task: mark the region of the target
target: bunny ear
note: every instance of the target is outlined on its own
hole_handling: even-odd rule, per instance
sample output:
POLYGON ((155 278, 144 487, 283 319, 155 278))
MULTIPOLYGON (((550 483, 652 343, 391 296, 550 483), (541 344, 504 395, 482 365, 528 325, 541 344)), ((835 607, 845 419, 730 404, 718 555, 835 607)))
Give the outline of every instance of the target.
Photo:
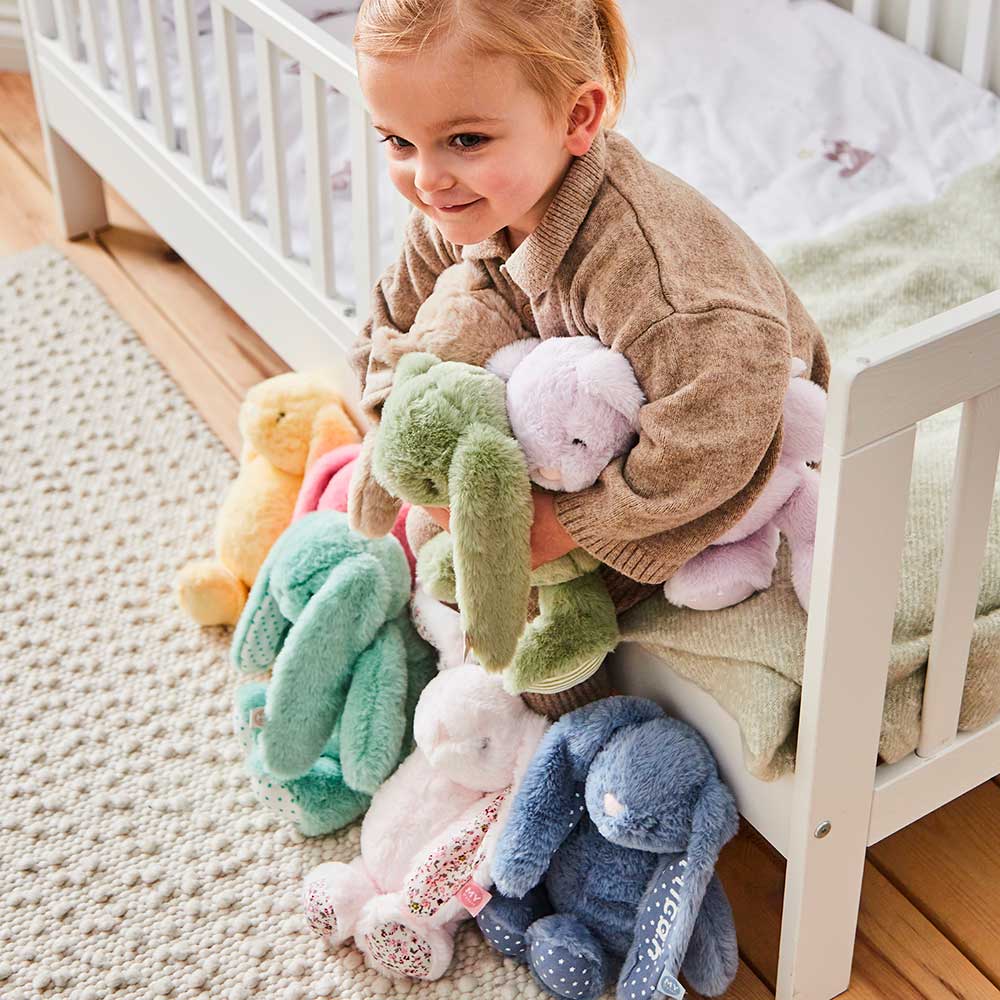
POLYGON ((509 380, 515 368, 533 351, 542 343, 537 337, 518 340, 499 349, 482 366, 505 381, 509 380))
POLYGON ((590 766, 618 729, 662 717, 664 711, 651 700, 629 697, 611 697, 585 706, 564 716, 548 730, 530 761, 500 839, 494 864, 495 882, 503 894, 520 898, 541 881, 556 850, 573 829, 585 809, 584 786, 590 766))
MULTIPOLYGON (((677 980, 722 847, 738 830, 738 814, 731 792, 716 776, 706 783, 694 811, 691 838, 685 853, 665 855, 653 876, 638 909, 640 916, 633 942, 619 978, 618 994, 648 1000, 658 996, 681 997, 685 994, 677 980)), ((730 948, 722 948, 718 954, 699 948, 697 954, 692 954, 691 973, 710 996, 723 992, 736 970, 730 959, 730 948)), ((706 912, 705 919, 726 919, 714 891, 711 912, 706 912)))
POLYGON ((321 455, 308 469, 299 492, 293 515, 293 521, 297 520, 306 513, 318 510, 320 501, 336 473, 359 456, 360 444, 347 444, 321 455))
POLYGON ((524 455, 515 440, 486 425, 473 425, 465 431, 455 450, 449 472, 450 508, 450 529, 453 541, 457 599, 466 635, 480 662, 489 670, 501 670, 511 661, 527 619, 531 561, 530 532, 533 516, 531 489, 524 455))
POLYGON ((599 399, 626 418, 635 431, 639 429, 638 415, 641 408, 646 403, 646 398, 636 379, 632 366, 620 352, 601 347, 586 354, 575 366, 579 389, 588 395, 599 399))
POLYGON ((271 571, 280 554, 280 539, 272 548, 258 573, 234 632, 230 650, 231 661, 237 670, 248 673, 254 673, 269 669, 278 656, 291 625, 280 609, 270 587, 271 571))
POLYGON ((460 614, 432 597, 418 586, 411 600, 411 616, 414 626, 421 637, 437 649, 440 655, 439 669, 444 670, 463 664, 465 650, 465 637, 461 627, 460 614))
POLYGON ((399 386, 410 379, 422 374, 441 363, 441 359, 434 355, 426 352, 413 352, 402 357, 396 367, 393 382, 394 386, 399 386))
POLYGON ((403 503, 393 496, 376 480, 373 470, 373 456, 377 432, 370 432, 365 438, 354 469, 348 497, 348 512, 350 528, 370 538, 381 537, 391 532, 403 503))
POLYGON ((306 773, 323 749, 342 710, 348 681, 358 656, 370 644, 385 621, 398 586, 393 584, 379 560, 367 553, 352 556, 336 566, 317 593, 308 602, 292 629, 273 667, 264 730, 261 736, 263 761, 268 770, 279 778, 294 778, 306 773))

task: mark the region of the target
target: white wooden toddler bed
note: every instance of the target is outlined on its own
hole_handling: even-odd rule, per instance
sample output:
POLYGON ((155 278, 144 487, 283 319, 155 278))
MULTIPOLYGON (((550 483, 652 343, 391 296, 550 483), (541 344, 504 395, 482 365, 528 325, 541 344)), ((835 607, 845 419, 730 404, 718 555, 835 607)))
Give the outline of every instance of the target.
MULTIPOLYGON (((836 365, 831 384, 817 544, 794 775, 766 784, 743 770, 739 729, 714 700, 633 646, 620 651, 615 668, 623 686, 661 699, 700 728, 714 748, 745 816, 789 859, 777 997, 827 1000, 848 986, 865 848, 1000 771, 1000 720, 972 734, 956 732, 1000 442, 1000 295, 998 291, 884 339, 836 365), (942 564, 919 751, 899 764, 875 766, 916 423, 956 404, 964 404, 948 539, 942 564)), ((348 47, 352 13, 313 22, 278 0, 210 0, 170 0, 20 0, 58 212, 68 237, 106 225, 101 177, 112 183, 186 260, 295 368, 327 364, 344 353, 364 318, 367 291, 392 253, 406 210, 386 181, 348 47)), ((768 248, 786 239, 815 236, 888 206, 927 201, 969 167, 1000 153, 1000 102, 988 92, 992 35, 1000 0, 969 0, 968 5, 916 0, 886 9, 909 49, 877 30, 879 3, 855 0, 852 17, 823 0, 720 0, 686 4, 625 0, 623 6, 636 49, 637 71, 620 128, 650 157, 694 183, 768 248), (928 57, 938 17, 947 33, 963 32, 962 77, 928 57), (728 38, 734 47, 701 59, 706 43, 728 38)))

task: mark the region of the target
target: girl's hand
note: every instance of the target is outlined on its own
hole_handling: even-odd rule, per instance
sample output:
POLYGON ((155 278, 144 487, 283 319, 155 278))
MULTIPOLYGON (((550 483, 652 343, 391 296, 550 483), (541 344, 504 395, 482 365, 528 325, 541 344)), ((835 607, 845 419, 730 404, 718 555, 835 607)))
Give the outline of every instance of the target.
MULTIPOLYGON (((578 547, 577 544, 561 525, 556 516, 553 494, 533 487, 532 494, 534 513, 531 536, 532 570, 542 564, 559 558, 578 547)), ((449 512, 448 508, 424 507, 424 509, 442 529, 449 530, 449 512)))

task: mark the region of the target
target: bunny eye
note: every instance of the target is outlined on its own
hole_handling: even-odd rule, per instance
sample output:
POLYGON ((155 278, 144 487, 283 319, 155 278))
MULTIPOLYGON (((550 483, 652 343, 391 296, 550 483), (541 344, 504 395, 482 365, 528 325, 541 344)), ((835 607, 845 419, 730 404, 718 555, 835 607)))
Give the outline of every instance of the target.
POLYGON ((574 438, 571 443, 575 446, 581 446, 586 447, 586 443, 582 439, 574 438))
POLYGON ((276 424, 286 417, 286 411, 279 411, 276 418, 276 424))
POLYGON ((485 750, 489 747, 490 743, 490 737, 482 737, 480 744, 480 750, 485 750))

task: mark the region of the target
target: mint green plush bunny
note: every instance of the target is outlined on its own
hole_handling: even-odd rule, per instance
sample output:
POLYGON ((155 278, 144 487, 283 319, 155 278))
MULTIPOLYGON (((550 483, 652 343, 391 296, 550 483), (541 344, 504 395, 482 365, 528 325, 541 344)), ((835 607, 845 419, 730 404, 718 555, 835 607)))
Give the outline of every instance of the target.
POLYGON ((396 370, 393 390, 383 407, 380 426, 366 438, 352 484, 349 506, 352 527, 371 537, 389 531, 402 501, 450 508, 451 535, 439 536, 422 549, 420 578, 440 580, 433 596, 458 604, 467 640, 484 668, 505 671, 505 686, 513 693, 529 690, 548 693, 567 689, 593 673, 620 638, 613 603, 596 571, 599 563, 580 549, 531 573, 530 531, 533 513, 531 485, 523 452, 514 438, 507 418, 505 382, 482 368, 456 362, 442 362, 432 355, 417 353, 402 358, 396 370), (540 614, 528 625, 529 594, 537 585, 540 614))
POLYGON ((261 798, 275 809, 291 817, 305 834, 325 833, 345 825, 366 810, 370 797, 409 751, 412 716, 418 694, 434 673, 434 652, 415 632, 408 616, 411 574, 400 543, 393 537, 370 540, 351 530, 346 515, 333 510, 308 514, 288 528, 273 547, 255 581, 232 641, 232 659, 238 671, 252 673, 272 669, 269 684, 247 684, 237 691, 236 724, 248 748, 247 764, 261 798))

